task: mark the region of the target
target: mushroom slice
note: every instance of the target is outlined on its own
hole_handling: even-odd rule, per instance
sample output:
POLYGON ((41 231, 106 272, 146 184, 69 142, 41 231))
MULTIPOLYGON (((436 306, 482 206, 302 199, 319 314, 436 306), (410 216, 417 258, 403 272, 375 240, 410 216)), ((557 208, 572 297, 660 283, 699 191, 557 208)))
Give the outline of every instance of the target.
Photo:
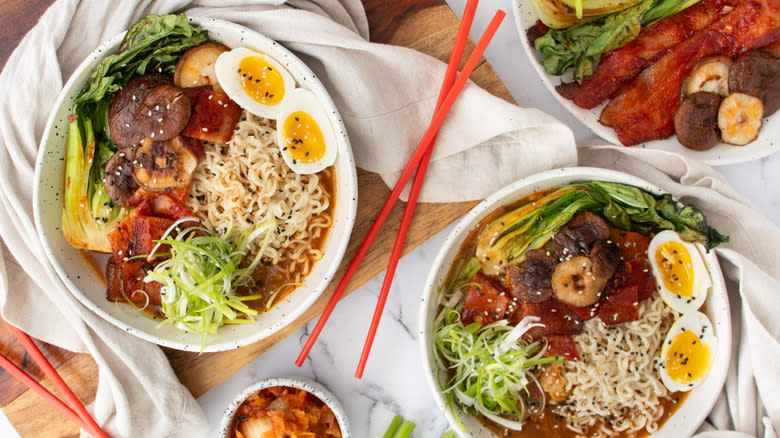
POLYGON ((674 116, 675 133, 679 142, 687 148, 699 151, 708 150, 720 142, 720 132, 718 128, 718 112, 722 99, 719 94, 704 91, 691 94, 683 99, 674 116))
POLYGON ((129 199, 139 186, 138 185, 133 175, 132 161, 135 153, 135 147, 127 147, 117 151, 106 163, 103 181, 106 191, 113 202, 118 205, 124 207, 130 207, 129 199))
POLYGON ((731 67, 729 79, 729 86, 731 91, 745 93, 761 99, 764 106, 764 117, 771 115, 780 108, 780 60, 772 54, 764 51, 757 50, 737 58, 731 67))
POLYGON ((504 278, 504 286, 513 297, 521 300, 533 302, 540 302, 548 300, 553 294, 551 283, 551 277, 556 264, 556 258, 547 251, 542 249, 528 251, 525 255, 525 260, 520 266, 513 264, 507 268, 507 273, 504 278))
POLYGON ((215 63, 220 54, 229 51, 229 48, 221 44, 213 42, 207 42, 188 49, 182 56, 177 64, 174 76, 174 84, 183 88, 210 85, 217 91, 222 91, 218 83, 215 71, 215 63))
POLYGON ((589 306, 597 302, 608 279, 595 274, 593 262, 590 258, 583 256, 577 256, 566 260, 556 265, 551 280, 554 295, 560 301, 566 304, 576 307, 584 307, 589 306))
POLYGON ((162 191, 188 186, 192 180, 194 172, 197 166, 197 158, 186 146, 182 138, 177 136, 169 140, 158 142, 154 141, 150 138, 146 138, 141 142, 141 146, 137 148, 133 162, 133 173, 138 184, 150 191, 162 191))
POLYGON ((191 114, 191 105, 189 100, 178 87, 171 85, 160 85, 149 92, 142 104, 138 109, 135 116, 135 126, 144 136, 156 141, 162 141, 171 139, 179 135, 188 122, 191 114))
POLYGON ((603 240, 599 240, 592 245, 590 256, 593 266, 593 272, 596 276, 607 280, 613 277, 620 262, 621 255, 617 246, 613 243, 603 240))
POLYGON ((171 78, 165 75, 157 74, 148 74, 135 77, 116 93, 109 108, 109 130, 113 141, 120 147, 137 146, 144 136, 135 126, 135 116, 137 111, 150 91, 159 85, 171 83, 171 78))
POLYGON ((731 59, 725 56, 715 56, 701 59, 695 66, 683 84, 683 97, 687 96, 694 93, 703 91, 715 93, 724 96, 729 95, 729 71, 732 65, 731 59))
POLYGON ((723 100, 719 108, 718 115, 718 123, 723 141, 730 144, 741 146, 753 141, 757 136, 762 124, 763 110, 763 105, 760 99, 756 97, 741 93, 732 93, 723 100))
POLYGON ((567 223, 552 237, 553 245, 559 258, 565 258, 571 256, 575 256, 588 255, 592 245, 595 241, 608 238, 610 234, 610 227, 603 218, 591 212, 586 211, 577 214, 567 223))

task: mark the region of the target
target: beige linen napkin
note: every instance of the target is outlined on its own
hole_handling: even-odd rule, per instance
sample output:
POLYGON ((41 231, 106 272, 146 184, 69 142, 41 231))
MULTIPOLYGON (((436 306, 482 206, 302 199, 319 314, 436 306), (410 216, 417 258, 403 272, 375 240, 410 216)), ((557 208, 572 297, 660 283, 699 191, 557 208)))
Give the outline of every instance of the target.
MULTIPOLYGON (((68 291, 49 264, 33 223, 34 163, 39 142, 55 98, 74 69, 97 45, 117 34, 146 14, 185 11, 189 14, 227 19, 265 34, 296 52, 324 82, 345 120, 358 166, 381 174, 392 185, 430 120, 445 67, 441 62, 408 49, 369 43, 367 22, 360 0, 222 1, 130 0, 61 0, 55 3, 12 55, 0 77, 0 185, 0 232, 4 245, 0 252, 0 304, 4 318, 37 338, 71 350, 92 354, 99 366, 99 386, 93 414, 113 437, 199 437, 208 431, 201 411, 187 390, 180 385, 159 348, 131 336, 104 321, 83 306, 68 291)), ((568 128, 539 111, 512 106, 469 83, 442 129, 422 196, 428 200, 458 200, 482 198, 497 187, 539 170, 573 164, 576 158, 573 137, 568 128), (469 172, 469 178, 461 177, 466 169, 478 169, 483 172, 469 172)))
POLYGON ((752 437, 775 438, 780 427, 780 322, 776 312, 780 307, 780 271, 776 262, 780 245, 780 230, 768 219, 750 207, 728 184, 723 177, 710 167, 667 152, 616 146, 604 146, 579 150, 579 165, 601 167, 622 171, 654 183, 683 202, 697 205, 706 215, 711 225, 730 237, 730 243, 715 249, 727 284, 731 308, 733 348, 729 370, 723 394, 696 438, 737 438, 752 437))

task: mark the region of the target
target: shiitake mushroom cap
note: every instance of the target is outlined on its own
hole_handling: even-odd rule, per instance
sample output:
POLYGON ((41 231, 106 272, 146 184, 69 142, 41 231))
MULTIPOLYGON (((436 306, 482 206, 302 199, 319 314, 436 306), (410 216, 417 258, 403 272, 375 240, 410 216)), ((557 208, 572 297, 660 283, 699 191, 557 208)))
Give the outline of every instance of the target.
POLYGON ((718 93, 704 92, 696 92, 685 97, 680 104, 674 117, 675 132, 678 140, 682 145, 690 149, 700 151, 708 150, 720 142, 720 132, 718 128, 718 111, 722 98, 718 93))
POLYGON ((169 76, 158 74, 145 74, 133 78, 121 89, 115 95, 109 107, 109 128, 112 141, 121 148, 138 145, 145 135, 136 128, 135 117, 137 111, 151 90, 162 84, 169 84, 173 81, 169 76))
POLYGON ((759 98, 763 104, 765 117, 780 109, 780 60, 772 54, 761 50, 755 50, 737 58, 732 65, 729 74, 729 88, 731 92, 739 92, 759 98))
POLYGON ((135 120, 136 129, 141 132, 143 136, 148 137, 155 141, 169 140, 179 135, 188 122, 191 114, 191 104, 189 99, 180 88, 173 85, 164 84, 156 87, 150 91, 136 111, 135 120))
POLYGON ((195 154, 187 147, 187 143, 179 135, 172 139, 163 141, 154 141, 150 138, 144 138, 136 151, 133 162, 133 172, 135 179, 139 185, 150 191, 164 191, 188 186, 191 182, 198 160, 195 154))
POLYGON ((103 182, 106 192, 113 202, 118 205, 124 207, 130 207, 129 199, 139 186, 134 177, 133 172, 132 163, 135 152, 135 147, 126 147, 117 151, 107 162, 105 168, 103 182))

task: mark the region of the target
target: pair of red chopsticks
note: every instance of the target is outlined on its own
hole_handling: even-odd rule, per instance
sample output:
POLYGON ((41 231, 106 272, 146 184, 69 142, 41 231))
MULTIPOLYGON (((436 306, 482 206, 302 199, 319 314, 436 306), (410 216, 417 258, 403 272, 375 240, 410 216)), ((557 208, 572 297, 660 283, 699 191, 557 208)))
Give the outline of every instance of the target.
POLYGON ((298 357, 295 364, 301 366, 361 262, 413 172, 417 170, 393 250, 363 351, 355 374, 356 378, 361 378, 370 352, 394 275, 414 212, 438 131, 455 100, 479 61, 506 14, 502 10, 498 10, 472 52, 456 80, 457 69, 460 63, 477 6, 479 0, 468 0, 456 37, 454 46, 444 78, 434 114, 428 129, 423 136, 404 170, 350 264, 298 357))
POLYGON ((37 364, 71 406, 67 405, 11 361, 5 356, 0 353, 0 366, 56 408, 72 421, 95 437, 104 438, 109 437, 90 415, 84 406, 66 384, 28 335, 0 318, 37 364))

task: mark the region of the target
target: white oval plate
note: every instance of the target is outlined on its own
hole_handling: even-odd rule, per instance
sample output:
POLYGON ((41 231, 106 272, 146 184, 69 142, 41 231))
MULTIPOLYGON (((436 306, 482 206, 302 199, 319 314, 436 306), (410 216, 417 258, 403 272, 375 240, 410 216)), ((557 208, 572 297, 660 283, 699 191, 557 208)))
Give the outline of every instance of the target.
POLYGON ((260 380, 250 385, 235 397, 227 408, 220 423, 218 435, 219 438, 233 438, 228 436, 233 422, 233 418, 240 405, 251 395, 263 389, 278 386, 285 386, 305 390, 318 398, 330 408, 337 420, 342 434, 342 438, 350 438, 351 434, 350 429, 350 425, 344 408, 332 393, 322 385, 312 380, 296 377, 273 377, 260 380))
MULTIPOLYGON (((484 200, 463 217, 446 239, 434 262, 424 287, 420 309, 418 338, 421 346, 425 375, 437 405, 443 412, 451 428, 462 438, 495 438, 494 434, 488 430, 470 415, 461 413, 460 417, 466 429, 462 430, 446 404, 437 381, 438 366, 435 357, 435 346, 431 341, 439 285, 443 282, 464 240, 472 229, 485 217, 500 206, 509 204, 525 196, 538 191, 562 186, 574 182, 597 180, 627 184, 641 188, 655 194, 664 193, 660 188, 634 176, 615 171, 597 168, 576 167, 551 170, 533 175, 510 184, 484 200)), ((728 369, 731 346, 730 313, 726 289, 715 253, 711 251, 705 255, 705 261, 712 276, 713 284, 703 309, 713 322, 718 340, 713 367, 703 382, 692 390, 683 404, 651 438, 678 438, 691 436, 709 413, 721 391, 728 369)))
MULTIPOLYGON (((661 150, 676 153, 688 158, 701 161, 712 166, 734 164, 759 159, 776 152, 780 147, 780 116, 776 114, 764 119, 762 128, 757 139, 745 146, 736 146, 720 143, 706 151, 695 151, 682 146, 677 140, 675 136, 662 140, 656 140, 632 146, 636 147, 661 150)), ((561 96, 554 88, 562 82, 561 77, 548 74, 539 62, 540 54, 528 41, 526 30, 534 24, 538 17, 531 0, 513 0, 513 9, 517 30, 527 55, 537 73, 542 79, 547 89, 562 106, 587 127, 604 140, 615 145, 621 145, 614 130, 599 123, 600 114, 606 103, 589 110, 578 107, 571 101, 561 96)))
MULTIPOLYGON (((62 200, 68 118, 74 99, 97 64, 106 56, 116 52, 124 34, 111 39, 93 51, 79 66, 65 85, 55 103, 40 144, 35 173, 34 210, 37 230, 50 260, 63 281, 74 295, 86 306, 108 321, 134 335, 163 346, 182 350, 201 351, 201 335, 183 331, 168 325, 160 326, 160 321, 151 319, 128 304, 108 302, 105 281, 87 262, 80 250, 71 246, 65 239, 61 230, 62 200)), ((323 85, 309 68, 296 56, 281 45, 258 33, 236 24, 210 18, 190 18, 192 22, 208 30, 210 39, 232 47, 248 47, 270 55, 287 68, 301 87, 309 89, 319 97, 329 115, 338 139, 338 157, 335 164, 337 183, 334 220, 322 259, 316 264, 302 286, 270 310, 259 315, 253 324, 223 326, 214 334, 208 336, 204 351, 209 352, 238 348, 269 336, 292 322, 314 303, 326 288, 336 272, 347 246, 355 218, 357 205, 357 181, 355 165, 346 131, 338 111, 323 85)))

